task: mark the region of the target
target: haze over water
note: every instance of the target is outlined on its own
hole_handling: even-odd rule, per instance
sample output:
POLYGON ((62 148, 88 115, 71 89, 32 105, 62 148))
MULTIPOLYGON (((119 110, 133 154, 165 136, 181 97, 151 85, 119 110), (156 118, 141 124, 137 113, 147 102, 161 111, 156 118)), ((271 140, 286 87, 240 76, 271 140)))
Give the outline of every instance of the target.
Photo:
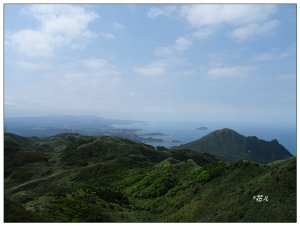
POLYGON ((213 130, 228 127, 236 130, 244 135, 250 135, 269 140, 276 139, 295 154, 296 118, 296 4, 174 4, 170 5, 150 4, 135 5, 123 4, 4 4, 4 37, 5 41, 4 64, 4 117, 40 116, 45 115, 96 115, 106 118, 140 120, 152 122, 144 128, 168 134, 165 138, 169 140, 168 146, 177 145, 171 140, 178 140, 184 142, 195 140, 213 130), (206 131, 195 130, 201 126, 206 126, 210 129, 206 131), (167 121, 189 121, 189 123, 171 123, 167 121))

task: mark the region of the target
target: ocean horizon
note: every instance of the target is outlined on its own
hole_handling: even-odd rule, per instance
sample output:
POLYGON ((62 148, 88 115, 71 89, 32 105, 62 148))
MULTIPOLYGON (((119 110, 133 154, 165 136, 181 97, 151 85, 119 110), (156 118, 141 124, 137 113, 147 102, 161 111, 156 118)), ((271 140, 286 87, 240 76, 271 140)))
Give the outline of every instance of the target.
POLYGON ((296 140, 296 126, 271 126, 273 125, 256 126, 248 124, 213 123, 185 122, 173 122, 151 121, 145 121, 141 122, 137 122, 128 124, 115 124, 112 126, 116 128, 133 129, 140 129, 141 134, 144 133, 156 133, 159 135, 148 135, 158 139, 162 139, 162 142, 144 142, 150 145, 156 146, 160 146, 171 147, 194 141, 201 138, 206 135, 216 130, 224 128, 228 128, 232 129, 245 136, 255 136, 259 139, 270 141, 276 139, 282 145, 292 154, 295 156, 297 155, 296 140), (206 128, 202 128, 200 127, 208 127, 206 128))

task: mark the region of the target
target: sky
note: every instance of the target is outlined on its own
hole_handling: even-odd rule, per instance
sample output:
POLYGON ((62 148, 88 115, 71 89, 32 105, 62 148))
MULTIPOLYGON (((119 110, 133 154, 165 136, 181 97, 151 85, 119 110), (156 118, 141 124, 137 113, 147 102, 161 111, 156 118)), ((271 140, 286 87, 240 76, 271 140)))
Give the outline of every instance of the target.
POLYGON ((140 5, 120 4, 61 4, 57 5, 45 4, 4 4, 4 97, 5 117, 53 115, 96 115, 108 118, 168 121, 201 121, 257 123, 278 123, 295 125, 296 121, 296 4, 144 4, 140 5))

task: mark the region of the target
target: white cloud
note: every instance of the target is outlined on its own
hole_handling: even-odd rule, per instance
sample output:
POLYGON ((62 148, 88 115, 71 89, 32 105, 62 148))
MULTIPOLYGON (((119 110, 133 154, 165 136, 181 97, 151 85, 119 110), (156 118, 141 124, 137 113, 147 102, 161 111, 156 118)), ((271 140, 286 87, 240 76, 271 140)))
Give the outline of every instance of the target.
POLYGON ((82 7, 73 5, 34 4, 24 10, 25 13, 37 19, 39 23, 39 27, 35 29, 25 29, 13 32, 8 36, 8 43, 19 51, 30 56, 50 56, 57 48, 66 46, 71 47, 73 46, 75 41, 83 41, 94 36, 92 32, 88 30, 88 25, 93 21, 100 17, 93 12, 89 11, 82 7))
POLYGON ((249 74, 252 70, 252 68, 244 66, 233 66, 231 67, 218 67, 210 68, 207 73, 210 76, 214 78, 235 77, 241 77, 248 76, 249 74))
POLYGON ((83 59, 80 61, 79 61, 77 65, 82 65, 93 72, 99 75, 105 75, 112 76, 119 75, 121 72, 117 70, 115 66, 110 63, 106 59, 98 58, 86 58, 88 59, 83 59))
POLYGON ((138 67, 134 67, 134 69, 135 73, 146 76, 159 76, 163 75, 166 71, 166 64, 162 62, 158 61, 153 63, 152 63, 144 65, 145 66, 138 67))
POLYGON ((21 67, 26 70, 30 70, 34 71, 41 70, 49 69, 51 67, 48 64, 44 63, 39 63, 24 61, 19 61, 17 64, 21 67))
POLYGON ((138 10, 138 4, 126 4, 127 7, 131 13, 136 13, 138 10))
POLYGON ((187 50, 193 43, 190 39, 184 36, 182 37, 178 37, 173 45, 169 46, 165 46, 157 47, 154 51, 155 55, 159 57, 173 57, 177 52, 181 52, 187 50))
POLYGON ((72 80, 74 80, 77 79, 75 80, 82 79, 86 79, 90 76, 89 75, 83 72, 72 72, 64 74, 64 78, 72 80))
POLYGON ((195 74, 197 72, 194 70, 185 70, 183 73, 183 74, 188 76, 189 75, 195 74))
POLYGON ((187 39, 183 38, 178 38, 174 45, 165 47, 159 47, 154 50, 154 52, 157 58, 154 62, 149 63, 142 66, 134 67, 134 72, 141 75, 148 76, 154 76, 152 77, 158 76, 165 75, 167 71, 171 68, 175 68, 180 65, 188 64, 188 59, 177 56, 178 53, 183 51, 187 49, 193 43, 187 39))
POLYGON ((273 21, 268 21, 264 23, 251 24, 239 27, 235 29, 231 32, 231 37, 232 37, 238 40, 247 40, 251 39, 260 35, 269 34, 274 28, 278 27, 279 23, 279 21, 275 20, 271 20, 273 21))
POLYGON ((101 33, 98 35, 108 40, 112 40, 116 37, 112 34, 107 32, 103 33, 101 33))
POLYGON ((205 39, 213 35, 214 31, 214 28, 210 27, 206 27, 204 28, 200 28, 195 32, 193 34, 194 37, 201 39, 205 39))
POLYGON ((275 51, 272 51, 268 52, 262 53, 256 56, 255 56, 254 60, 260 62, 270 61, 277 60, 281 60, 289 57, 292 56, 293 53, 290 51, 281 51, 283 52, 275 51))
POLYGON ((170 56, 174 54, 174 51, 172 47, 157 47, 154 51, 155 55, 159 57, 166 57, 170 56))
POLYGON ((113 24, 113 28, 117 30, 125 29, 125 25, 122 24, 118 22, 114 22, 113 24))
POLYGON ((153 19, 159 16, 169 16, 175 12, 176 12, 177 8, 177 6, 168 5, 170 6, 160 7, 151 7, 149 11, 148 12, 147 16, 152 19, 153 19))
POLYGON ((276 5, 272 4, 190 4, 179 7, 172 6, 156 7, 151 8, 148 12, 148 18, 155 18, 159 16, 176 16, 184 20, 196 30, 194 33, 194 37, 202 38, 206 38, 210 36, 221 26, 227 26, 231 29, 230 34, 231 37, 239 40, 247 40, 259 35, 265 34, 275 29, 279 25, 278 21, 270 19, 276 12, 276 5))
POLYGON ((191 42, 188 38, 184 37, 180 37, 178 38, 177 39, 175 45, 175 49, 179 50, 180 51, 181 51, 188 49, 192 44, 192 40, 191 42))
POLYGON ((194 43, 186 36, 182 36, 177 38, 173 45, 169 46, 164 46, 158 47, 154 50, 154 54, 159 58, 156 62, 144 65, 145 66, 139 67, 135 67, 134 70, 137 73, 143 75, 155 76, 159 76, 165 74, 167 68, 168 68, 187 63, 187 59, 183 59, 176 56, 177 54, 186 50, 194 43))
POLYGON ((255 23, 267 20, 276 10, 276 6, 268 4, 199 4, 195 5, 184 5, 181 9, 180 13, 190 24, 196 27, 216 26, 224 24, 236 26, 255 23))
POLYGON ((109 65, 107 60, 99 58, 90 58, 88 59, 84 59, 81 61, 83 65, 91 69, 99 69, 108 67, 109 65))
POLYGON ((235 61, 241 58, 242 56, 240 52, 239 51, 229 50, 231 51, 225 50, 220 51, 214 52, 207 54, 208 62, 208 66, 211 67, 220 67, 227 63, 225 62, 230 62, 235 61))
POLYGON ((275 58, 274 53, 272 53, 268 52, 270 53, 265 53, 259 54, 259 55, 255 57, 255 61, 269 61, 274 59, 275 58))
MULTIPOLYGON (((90 58, 85 58, 78 60, 74 61, 71 63, 65 64, 57 69, 58 73, 63 75, 66 79, 71 80, 73 79, 78 81, 79 79, 84 80, 84 79, 92 81, 99 81, 99 79, 106 80, 106 81, 117 77, 121 75, 121 71, 119 71, 117 67, 107 60, 102 58, 92 57, 90 58)), ((85 81, 82 82, 86 83, 85 81)))
POLYGON ((26 54, 30 56, 47 56, 52 54, 54 49, 54 45, 56 45, 50 36, 42 32, 28 29, 24 30, 21 30, 11 34, 11 35, 8 39, 8 45, 11 46, 21 52, 26 54))

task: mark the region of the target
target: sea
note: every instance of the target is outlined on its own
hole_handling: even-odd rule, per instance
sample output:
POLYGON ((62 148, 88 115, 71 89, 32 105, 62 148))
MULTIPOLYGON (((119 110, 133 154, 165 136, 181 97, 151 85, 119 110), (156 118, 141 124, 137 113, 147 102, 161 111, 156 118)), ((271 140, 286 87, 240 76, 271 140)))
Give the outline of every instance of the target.
POLYGON ((128 124, 115 124, 112 126, 117 128, 132 129, 140 129, 140 133, 143 134, 151 133, 149 136, 159 139, 164 140, 160 142, 144 142, 151 145, 156 146, 160 146, 171 147, 194 141, 218 129, 227 128, 232 129, 245 136, 255 136, 260 139, 268 141, 275 139, 282 145, 292 154, 296 156, 297 152, 296 137, 296 126, 261 125, 248 124, 242 123, 230 123, 198 122, 176 122, 146 121, 141 122, 137 122, 128 124), (206 127, 207 128, 198 129, 202 127, 206 127), (152 133, 158 133, 154 136, 152 133))

